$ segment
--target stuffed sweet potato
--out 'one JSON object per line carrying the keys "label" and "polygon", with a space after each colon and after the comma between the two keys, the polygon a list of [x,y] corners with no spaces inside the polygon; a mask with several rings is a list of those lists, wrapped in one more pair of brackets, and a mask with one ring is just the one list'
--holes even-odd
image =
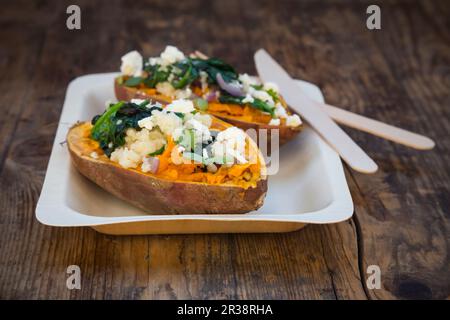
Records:
{"label": "stuffed sweet potato", "polygon": [[80,173],[114,195],[150,213],[159,214],[216,214],[243,213],[258,209],[263,203],[267,188],[266,168],[264,160],[255,143],[241,130],[209,115],[200,113],[195,110],[191,101],[178,100],[164,107],[160,104],[147,101],[134,100],[130,102],[122,102],[112,105],[101,115],[95,116],[91,123],[86,122],[77,124],[70,129],[67,136],[68,146],[73,163]]}
{"label": "stuffed sweet potato", "polygon": [[246,74],[239,74],[229,65],[220,59],[194,56],[187,57],[175,47],[167,46],[161,56],[144,61],[141,55],[134,50],[122,57],[121,75],[115,79],[114,85],[116,97],[120,100],[129,100],[133,98],[150,99],[168,103],[176,99],[182,98],[192,100],[197,108],[245,130],[250,128],[257,129],[279,129],[280,144],[287,142],[300,132],[302,128],[302,124],[298,115],[292,112],[279,93],[278,87],[273,83],[261,83]]}

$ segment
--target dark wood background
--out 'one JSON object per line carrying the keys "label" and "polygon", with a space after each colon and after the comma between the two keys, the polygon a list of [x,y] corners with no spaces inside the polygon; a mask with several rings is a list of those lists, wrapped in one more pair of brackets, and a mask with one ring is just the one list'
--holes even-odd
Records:
{"label": "dark wood background", "polygon": [[[252,298],[305,299],[376,299],[449,298],[450,288],[449,252],[450,162],[450,1],[378,1],[382,10],[382,30],[370,32],[365,25],[367,7],[373,1],[198,1],[4,1],[0,16],[0,205],[0,298],[115,299],[175,299]],[[438,143],[434,151],[418,152],[350,129],[346,130],[380,165],[379,172],[371,176],[345,170],[355,205],[355,216],[347,222],[330,225],[311,225],[300,231],[283,234],[240,234],[113,237],[100,234],[88,228],[51,228],[38,223],[34,215],[68,82],[84,74],[118,70],[121,55],[135,48],[149,56],[158,54],[167,44],[175,44],[187,53],[197,48],[209,55],[224,57],[243,72],[256,73],[252,58],[254,50],[264,46],[293,76],[318,84],[329,103],[430,136]],[[66,6],[78,2],[82,11],[82,31],[70,31],[65,28]],[[80,265],[82,273],[82,289],[70,291],[66,287],[66,267],[73,264]],[[379,265],[382,273],[382,289],[370,291],[365,284],[368,265]]]}

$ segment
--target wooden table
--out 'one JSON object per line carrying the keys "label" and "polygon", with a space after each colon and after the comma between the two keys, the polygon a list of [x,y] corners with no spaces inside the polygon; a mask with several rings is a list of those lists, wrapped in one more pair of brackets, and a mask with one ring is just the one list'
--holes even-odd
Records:
{"label": "wooden table", "polygon": [[[0,99],[0,298],[116,299],[247,299],[373,299],[448,298],[450,290],[449,250],[450,122],[450,6],[448,1],[382,1],[382,30],[369,31],[366,27],[366,8],[372,2],[328,1],[226,1],[157,1],[145,3],[139,1],[41,1],[35,3],[11,1],[2,4],[0,20]],[[349,221],[331,225],[311,225],[300,231],[283,234],[240,234],[113,237],[100,234],[89,228],[55,228],[42,225],[35,219],[34,212],[42,185],[68,81],[84,74],[118,70],[121,55],[135,48],[149,56],[158,54],[167,44],[175,44],[186,52],[196,49],[225,58],[242,72],[256,73],[252,57],[255,50],[264,46],[294,76],[317,84],[323,91],[328,102],[359,113],[428,135],[438,142],[433,152],[419,152],[352,130],[346,130],[380,165],[380,171],[371,177],[345,169],[355,206],[355,214]],[[82,30],[66,30],[66,7],[73,2],[78,2],[82,12]],[[82,274],[82,290],[67,290],[66,285],[66,267],[79,264]],[[382,289],[369,290],[366,285],[367,267],[376,264],[381,268]]]}

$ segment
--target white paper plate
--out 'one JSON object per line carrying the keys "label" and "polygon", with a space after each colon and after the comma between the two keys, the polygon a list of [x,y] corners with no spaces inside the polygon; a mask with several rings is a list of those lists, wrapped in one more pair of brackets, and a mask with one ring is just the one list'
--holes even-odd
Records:
{"label": "white paper plate", "polygon": [[[308,223],[322,224],[339,222],[351,218],[353,211],[353,205],[339,156],[308,126],[295,139],[282,147],[280,154],[280,169],[277,174],[269,177],[269,189],[263,206],[259,210],[242,215],[164,215],[160,213],[148,214],[114,197],[78,173],[71,164],[66,144],[61,144],[65,139],[68,129],[78,121],[89,121],[95,115],[104,111],[106,100],[114,101],[113,80],[117,73],[87,75],[77,78],[69,84],[44,183],[36,210],[36,217],[43,224],[54,226],[92,226],[102,232],[119,234],[142,233],[185,233],[208,232],[270,232],[289,231],[298,229]],[[299,80],[300,87],[312,98],[322,102],[324,98],[317,86]]]}

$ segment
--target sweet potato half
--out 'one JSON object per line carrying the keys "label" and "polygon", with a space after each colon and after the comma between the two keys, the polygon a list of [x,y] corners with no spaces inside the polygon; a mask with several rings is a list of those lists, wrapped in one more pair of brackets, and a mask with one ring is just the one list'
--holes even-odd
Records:
{"label": "sweet potato half", "polygon": [[[92,125],[88,123],[79,123],[71,128],[67,135],[67,143],[73,164],[79,172],[104,189],[121,199],[144,210],[150,214],[234,214],[245,213],[257,209],[262,206],[267,190],[267,181],[266,170],[263,157],[252,140],[248,139],[251,152],[256,152],[261,170],[261,174],[251,187],[228,182],[221,184],[211,184],[200,182],[182,181],[167,179],[151,173],[145,173],[137,169],[126,169],[109,159],[103,152],[96,141],[90,138]],[[217,119],[213,119],[213,127],[218,130],[223,130],[230,125]],[[91,156],[93,152],[99,155],[95,159]]]}
{"label": "sweet potato half", "polygon": [[[290,127],[282,124],[278,126],[273,126],[268,124],[270,120],[263,117],[269,117],[261,112],[250,107],[247,107],[247,110],[252,112],[254,116],[246,116],[232,115],[226,112],[214,110],[216,108],[210,108],[206,111],[212,115],[231,124],[244,130],[251,129],[259,130],[260,129],[268,129],[268,141],[270,144],[271,130],[274,129],[279,129],[279,142],[281,146],[300,133],[303,128],[303,124],[297,127]],[[171,98],[157,93],[155,89],[129,87],[119,83],[118,78],[117,77],[114,82],[114,87],[116,98],[119,100],[129,101],[134,98],[143,99],[149,99],[163,103],[170,103],[172,99]],[[227,107],[244,109],[243,107],[238,105],[227,105]],[[289,112],[294,113],[286,104],[282,101]]]}

